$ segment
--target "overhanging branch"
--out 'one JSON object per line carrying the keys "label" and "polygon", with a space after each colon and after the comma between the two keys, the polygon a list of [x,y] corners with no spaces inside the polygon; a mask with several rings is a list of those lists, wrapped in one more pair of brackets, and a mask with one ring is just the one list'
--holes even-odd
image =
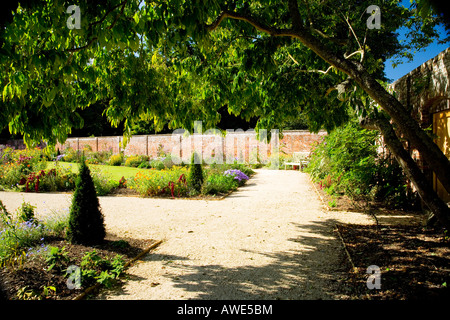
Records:
{"label": "overhanging branch", "polygon": [[274,36],[287,36],[291,37],[295,36],[295,32],[291,29],[280,29],[271,27],[257,20],[253,17],[235,12],[234,11],[224,10],[216,19],[213,23],[205,26],[208,31],[214,31],[221,23],[224,19],[231,18],[231,19],[244,21],[248,23],[260,31]]}

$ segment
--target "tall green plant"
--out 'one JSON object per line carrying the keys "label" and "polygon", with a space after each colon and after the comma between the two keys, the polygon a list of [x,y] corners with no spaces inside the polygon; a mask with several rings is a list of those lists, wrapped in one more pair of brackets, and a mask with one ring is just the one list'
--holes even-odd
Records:
{"label": "tall green plant", "polygon": [[80,166],[79,174],[77,180],[70,211],[69,222],[67,233],[67,238],[70,242],[91,245],[100,243],[104,240],[105,234],[104,218],[102,214],[93,181],[88,167],[83,156]]}
{"label": "tall green plant", "polygon": [[310,163],[306,171],[310,173],[313,180],[326,190],[330,194],[336,194],[343,193],[353,199],[370,201],[375,200],[383,200],[385,204],[404,208],[414,203],[415,195],[407,192],[406,179],[397,163],[383,156],[377,152],[378,145],[378,132],[362,129],[355,122],[351,122],[346,125],[338,128],[329,134],[313,151]]}
{"label": "tall green plant", "polygon": [[204,179],[202,165],[201,161],[197,153],[195,152],[194,152],[191,158],[191,163],[188,178],[188,182],[190,186],[195,192],[200,193],[203,183]]}

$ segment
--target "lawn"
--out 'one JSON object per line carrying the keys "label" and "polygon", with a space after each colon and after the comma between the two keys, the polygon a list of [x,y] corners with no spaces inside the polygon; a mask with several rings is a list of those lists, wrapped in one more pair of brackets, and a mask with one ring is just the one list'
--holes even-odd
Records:
{"label": "lawn", "polygon": [[[93,170],[98,170],[109,177],[113,180],[119,181],[123,177],[127,178],[134,177],[139,172],[145,172],[149,169],[144,169],[131,167],[121,166],[114,166],[95,164],[89,164],[89,167],[95,169]],[[79,168],[77,163],[63,162],[59,161],[57,165],[61,167],[71,169],[72,172],[76,174],[78,173],[78,168]],[[50,169],[55,168],[57,162],[52,162],[48,161],[46,169]]]}

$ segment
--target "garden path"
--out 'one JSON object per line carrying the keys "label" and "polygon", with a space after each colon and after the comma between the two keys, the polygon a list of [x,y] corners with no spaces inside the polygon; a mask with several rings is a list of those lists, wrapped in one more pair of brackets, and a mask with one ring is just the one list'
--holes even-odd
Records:
{"label": "garden path", "polygon": [[[333,230],[336,221],[373,224],[369,217],[361,214],[326,211],[306,173],[293,171],[259,169],[249,182],[231,195],[222,200],[180,200],[131,197],[99,197],[108,232],[128,238],[164,240],[157,248],[127,269],[128,279],[120,289],[112,291],[101,291],[96,299],[255,299],[342,299],[346,297],[343,276],[346,269],[345,255],[338,236]],[[50,211],[69,208],[70,194],[0,193],[0,198],[8,208],[18,208],[24,199],[36,206],[39,214],[46,214]]]}
{"label": "garden path", "polygon": [[365,223],[372,223],[369,217],[353,213],[333,213],[325,210],[306,173],[295,171],[273,170],[257,170],[257,174],[243,187],[223,200],[217,201],[194,200],[128,199],[125,207],[121,198],[110,198],[102,203],[107,225],[112,232],[125,236],[163,240],[162,245],[126,271],[131,277],[120,290],[101,292],[99,299],[268,299],[345,299],[345,283],[341,282],[345,268],[346,258],[337,234],[333,231],[336,220],[353,219]]}

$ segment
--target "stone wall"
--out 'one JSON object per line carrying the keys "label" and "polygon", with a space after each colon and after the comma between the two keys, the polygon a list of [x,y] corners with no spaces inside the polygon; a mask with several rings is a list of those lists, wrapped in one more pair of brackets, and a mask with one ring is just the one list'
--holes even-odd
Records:
{"label": "stone wall", "polygon": [[432,59],[427,61],[398,80],[391,84],[390,88],[394,91],[397,97],[411,112],[413,117],[418,120],[423,128],[428,128],[432,123],[432,114],[450,108],[450,84],[449,80],[450,66],[450,48],[447,48]]}
{"label": "stone wall", "polygon": [[[416,119],[423,129],[431,128],[438,139],[448,139],[450,132],[446,132],[439,130],[433,120],[434,115],[440,113],[445,110],[450,110],[450,82],[449,78],[450,68],[450,48],[447,48],[432,59],[427,61],[390,85],[390,89],[394,91],[399,101],[403,103],[406,108],[411,111],[411,115]],[[449,200],[450,196],[437,181],[432,169],[426,163],[420,153],[411,146],[408,141],[404,141],[406,146],[437,192],[440,197],[445,201]],[[444,154],[450,155],[450,150],[443,150]]]}

